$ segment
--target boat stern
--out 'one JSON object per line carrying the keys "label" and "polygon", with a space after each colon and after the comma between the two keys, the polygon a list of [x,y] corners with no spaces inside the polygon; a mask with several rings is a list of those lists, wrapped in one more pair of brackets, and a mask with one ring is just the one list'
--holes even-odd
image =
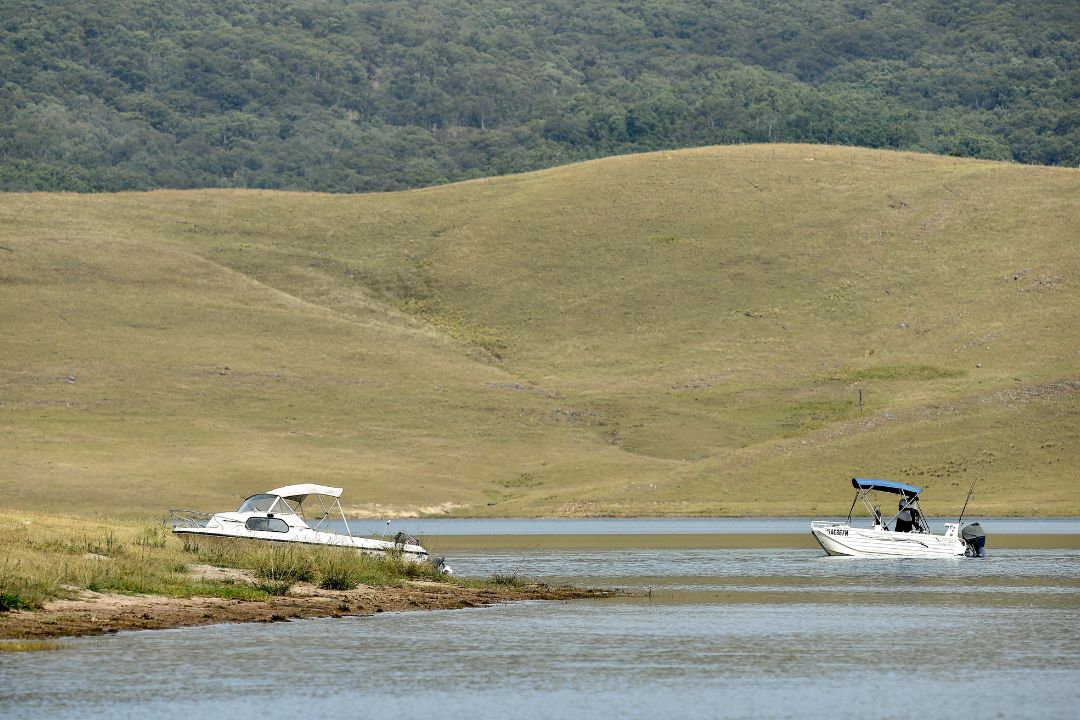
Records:
{"label": "boat stern", "polygon": [[953,526],[959,533],[962,540],[967,547],[966,555],[970,557],[977,557],[981,558],[986,557],[985,547],[986,539],[986,535],[979,522],[966,525],[961,529],[959,529],[959,522]]}

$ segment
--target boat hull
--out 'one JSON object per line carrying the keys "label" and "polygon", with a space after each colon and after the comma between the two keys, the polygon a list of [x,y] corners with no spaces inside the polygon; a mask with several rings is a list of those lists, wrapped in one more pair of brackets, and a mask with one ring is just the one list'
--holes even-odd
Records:
{"label": "boat hull", "polygon": [[855,528],[846,523],[822,521],[811,522],[811,532],[819,544],[828,555],[873,558],[937,558],[962,557],[967,554],[968,546],[958,535],[956,524],[948,524],[944,535],[914,532],[897,532],[877,526],[870,528]]}
{"label": "boat hull", "polygon": [[330,532],[320,532],[296,533],[291,536],[283,536],[274,532],[234,531],[217,528],[173,528],[173,532],[179,535],[200,535],[215,538],[232,538],[301,545],[318,545],[334,547],[351,547],[361,552],[376,555],[392,552],[399,552],[403,557],[419,560],[428,560],[428,552],[415,545],[396,545],[391,542],[366,538],[352,538],[348,535],[341,535]]}
{"label": "boat hull", "polygon": [[268,542],[353,548],[360,552],[371,554],[383,554],[389,552],[398,552],[406,559],[425,560],[429,559],[429,554],[422,546],[411,544],[403,544],[382,540],[316,531],[309,528],[291,527],[285,533],[251,530],[247,528],[241,519],[228,517],[232,514],[219,514],[214,516],[204,525],[174,525],[173,532],[178,535],[188,535],[260,540]]}

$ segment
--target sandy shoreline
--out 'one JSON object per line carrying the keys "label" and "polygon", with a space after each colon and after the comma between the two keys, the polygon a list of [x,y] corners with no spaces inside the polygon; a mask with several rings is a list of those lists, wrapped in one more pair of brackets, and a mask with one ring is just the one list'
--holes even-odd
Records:
{"label": "sandy shoreline", "polygon": [[0,639],[38,639],[107,634],[127,630],[176,628],[222,623],[284,621],[301,618],[359,616],[371,615],[381,612],[467,608],[530,599],[555,600],[611,596],[611,591],[534,584],[477,588],[432,582],[409,582],[400,586],[378,587],[361,586],[347,591],[323,590],[309,584],[296,584],[287,595],[256,601],[199,597],[187,599],[140,595],[103,594],[85,591],[73,599],[52,601],[36,611],[20,610],[0,613]]}

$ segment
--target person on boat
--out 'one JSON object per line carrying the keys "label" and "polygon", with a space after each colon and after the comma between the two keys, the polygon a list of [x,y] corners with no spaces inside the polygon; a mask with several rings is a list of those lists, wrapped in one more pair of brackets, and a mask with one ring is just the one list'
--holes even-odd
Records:
{"label": "person on boat", "polygon": [[909,507],[912,517],[913,532],[930,532],[921,513],[921,509],[918,504],[918,496],[910,497]]}
{"label": "person on boat", "polygon": [[898,514],[896,518],[895,531],[900,532],[910,532],[920,526],[920,515],[917,501],[917,497],[902,493],[899,501]]}

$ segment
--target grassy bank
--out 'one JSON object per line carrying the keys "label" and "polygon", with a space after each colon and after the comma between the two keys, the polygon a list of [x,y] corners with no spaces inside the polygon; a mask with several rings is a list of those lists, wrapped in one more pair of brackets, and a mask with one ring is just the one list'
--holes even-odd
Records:
{"label": "grassy bank", "polygon": [[1,512],[0,521],[0,653],[55,649],[46,639],[137,630],[186,627],[219,623],[277,622],[303,618],[363,616],[382,612],[466,608],[519,600],[562,600],[613,595],[612,591],[535,583],[517,574],[497,574],[485,579],[465,579],[444,575],[429,564],[409,562],[395,556],[367,556],[342,548],[318,548],[221,539],[179,539],[159,525]]}
{"label": "grassy bank", "polygon": [[121,512],[151,518],[171,507],[229,510],[254,491],[305,481],[345,487],[346,512],[353,516],[406,512],[487,516],[843,514],[851,475],[886,477],[928,487],[926,498],[944,513],[958,512],[972,478],[980,480],[969,511],[986,515],[1079,514],[1080,353],[1075,327],[1080,311],[1080,171],[846,148],[771,145],[710,148],[614,158],[527,174],[401,193],[349,196],[248,191],[183,191],[102,195],[12,194],[0,201],[0,324],[6,331],[0,362],[0,494],[9,508],[61,507],[71,513]]}
{"label": "grassy bank", "polygon": [[[395,556],[370,556],[339,548],[310,547],[208,538],[177,538],[159,524],[136,524],[78,518],[4,513],[0,519],[0,610],[37,609],[50,599],[73,597],[83,590],[105,593],[130,593],[180,598],[205,597],[259,600],[287,593],[296,583],[305,582],[327,590],[349,590],[359,585],[386,586],[417,579],[450,583],[455,582],[427,563],[414,563]],[[234,578],[208,579],[190,571],[193,564],[246,571]]]}

